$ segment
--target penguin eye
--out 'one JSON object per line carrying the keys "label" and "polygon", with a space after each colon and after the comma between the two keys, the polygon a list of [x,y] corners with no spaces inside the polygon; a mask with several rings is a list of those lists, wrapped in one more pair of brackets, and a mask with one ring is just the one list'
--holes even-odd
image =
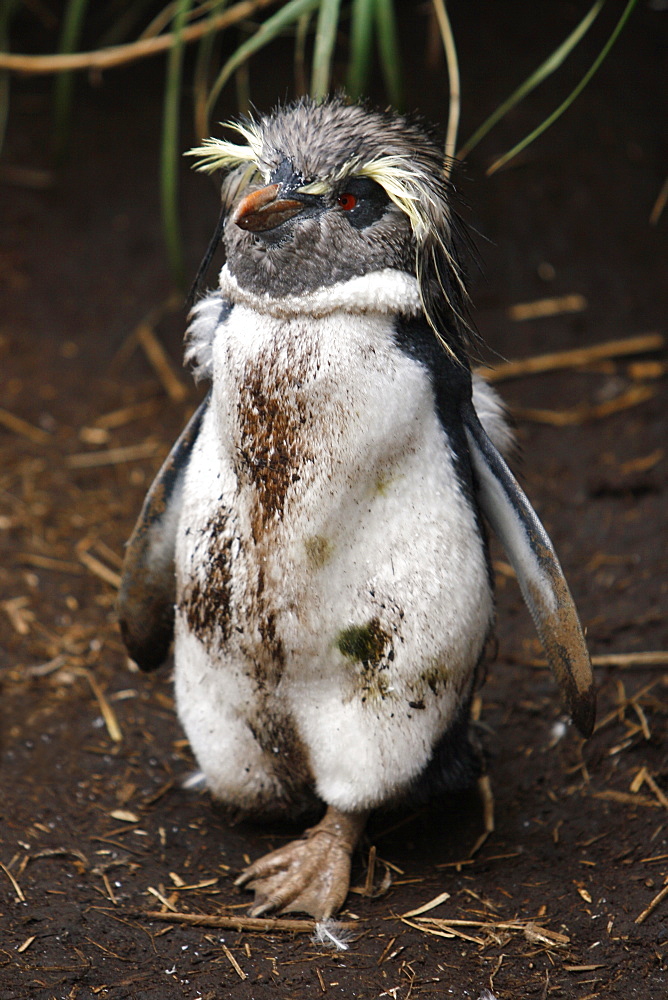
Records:
{"label": "penguin eye", "polygon": [[[364,230],[382,218],[389,204],[389,198],[385,190],[377,183],[369,178],[363,177],[350,177],[342,181],[345,185],[340,194],[335,195],[334,207],[347,216],[345,222],[357,230]],[[342,221],[340,214],[338,218]]]}
{"label": "penguin eye", "polygon": [[357,204],[357,197],[351,193],[346,192],[338,196],[337,203],[344,211],[351,211]]}

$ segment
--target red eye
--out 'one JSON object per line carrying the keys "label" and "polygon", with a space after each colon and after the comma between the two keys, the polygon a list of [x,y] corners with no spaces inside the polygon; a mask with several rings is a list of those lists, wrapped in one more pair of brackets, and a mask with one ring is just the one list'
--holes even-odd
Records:
{"label": "red eye", "polygon": [[337,202],[340,207],[345,211],[349,211],[355,208],[358,199],[352,194],[348,193],[343,193],[338,197]]}

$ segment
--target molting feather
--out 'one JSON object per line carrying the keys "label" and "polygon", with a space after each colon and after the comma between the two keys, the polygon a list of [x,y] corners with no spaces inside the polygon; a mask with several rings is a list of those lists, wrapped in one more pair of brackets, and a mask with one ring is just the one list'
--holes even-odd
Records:
{"label": "molting feather", "polygon": [[200,300],[190,314],[190,323],[186,334],[184,359],[185,363],[191,365],[192,373],[196,383],[205,379],[211,380],[213,376],[213,342],[221,310],[221,298],[217,295],[209,295]]}

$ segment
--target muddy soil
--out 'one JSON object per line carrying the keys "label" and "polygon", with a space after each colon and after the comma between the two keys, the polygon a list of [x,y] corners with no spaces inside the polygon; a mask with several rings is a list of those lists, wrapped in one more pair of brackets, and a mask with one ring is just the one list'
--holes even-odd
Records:
{"label": "muddy soil", "polygon": [[[336,952],[312,941],[310,933],[194,927],[146,915],[150,912],[240,916],[249,900],[232,882],[246,861],[283,842],[290,830],[230,823],[203,792],[181,787],[195,765],[174,715],[169,668],[147,676],[130,669],[113,614],[119,559],[148,485],[199,396],[179,364],[184,311],[162,307],[172,292],[160,231],[157,172],[162,66],[119,71],[93,86],[82,80],[67,161],[47,188],[2,184],[0,360],[0,546],[1,807],[0,811],[0,996],[4,1000],[257,998],[477,997],[485,987],[502,1000],[611,997],[657,1000],[667,995],[668,898],[644,915],[668,879],[666,476],[666,356],[662,349],[498,383],[518,423],[521,480],[555,541],[597,660],[598,729],[586,743],[567,724],[517,588],[497,549],[498,648],[481,691],[481,725],[496,804],[496,829],[472,858],[483,810],[475,790],[419,812],[375,816],[353,867],[353,887],[341,919],[354,925],[348,950]],[[564,119],[511,168],[486,178],[485,167],[569,92],[601,47],[602,31],[565,68],[557,83],[542,88],[475,152],[461,187],[484,267],[471,275],[476,324],[494,357],[519,358],[667,329],[667,212],[652,226],[649,217],[666,175],[666,13],[643,3],[603,69]],[[576,23],[574,4],[550,3],[538,26],[526,17],[527,5],[470,3],[453,9],[463,71],[465,135]],[[48,169],[49,93],[42,80],[15,82],[5,161],[10,166]],[[215,189],[183,168],[182,195],[187,270],[193,274],[217,216]],[[438,122],[446,117],[442,69],[413,71],[409,101]],[[507,311],[515,303],[565,295],[585,297],[579,312],[518,322]],[[147,316],[184,390],[159,377],[132,331]],[[404,26],[409,49],[420,63],[426,28],[415,13]],[[255,76],[253,98],[264,110],[279,96],[274,83]],[[569,411],[571,421],[555,426],[536,410]],[[403,916],[447,892],[450,896],[420,916]],[[366,879],[371,847],[376,851],[374,879]],[[425,918],[470,921],[444,927]]]}

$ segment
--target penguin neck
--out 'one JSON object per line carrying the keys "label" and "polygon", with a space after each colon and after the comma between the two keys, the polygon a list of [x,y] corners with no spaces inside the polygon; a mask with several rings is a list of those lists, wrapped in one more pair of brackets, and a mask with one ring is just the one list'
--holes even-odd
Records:
{"label": "penguin neck", "polygon": [[225,299],[234,304],[243,305],[257,312],[280,318],[291,318],[298,314],[316,317],[326,316],[334,313],[396,315],[416,316],[422,309],[417,279],[406,272],[391,268],[374,271],[304,293],[280,297],[254,291],[241,286],[225,264],[220,274],[220,288]]}

